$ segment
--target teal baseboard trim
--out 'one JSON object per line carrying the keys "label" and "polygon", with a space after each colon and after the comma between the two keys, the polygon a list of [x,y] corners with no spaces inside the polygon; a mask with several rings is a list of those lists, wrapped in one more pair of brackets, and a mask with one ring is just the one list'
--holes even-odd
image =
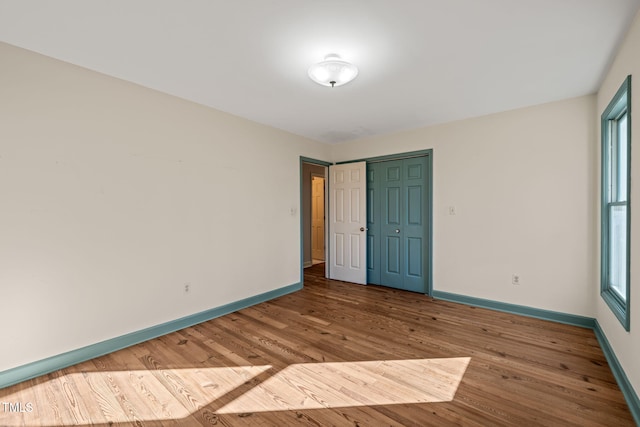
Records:
{"label": "teal baseboard trim", "polygon": [[640,400],[624,371],[598,322],[595,319],[594,331],[597,339],[618,384],[623,394],[636,423],[636,424],[640,426]]}
{"label": "teal baseboard trim", "polygon": [[460,303],[483,308],[541,319],[592,329],[595,327],[595,319],[588,317],[563,313],[513,304],[490,300],[434,290],[433,293],[433,298],[452,302]]}
{"label": "teal baseboard trim", "polygon": [[221,306],[144,329],[87,346],[14,368],[0,372],[0,389],[43,375],[137,344],[188,327],[279,297],[302,289],[302,283],[296,283]]}

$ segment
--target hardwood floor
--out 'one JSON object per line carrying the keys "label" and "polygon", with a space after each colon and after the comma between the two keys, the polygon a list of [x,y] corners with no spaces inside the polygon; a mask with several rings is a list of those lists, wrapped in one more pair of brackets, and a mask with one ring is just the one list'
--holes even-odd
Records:
{"label": "hardwood floor", "polygon": [[323,279],[323,263],[305,270],[305,287],[301,291],[29,381],[0,390],[0,401],[20,405],[24,412],[12,412],[0,403],[0,426],[104,425],[177,426],[284,426],[289,425],[334,426],[631,426],[635,424],[592,330],[440,301],[422,295],[376,286],[363,286]]}

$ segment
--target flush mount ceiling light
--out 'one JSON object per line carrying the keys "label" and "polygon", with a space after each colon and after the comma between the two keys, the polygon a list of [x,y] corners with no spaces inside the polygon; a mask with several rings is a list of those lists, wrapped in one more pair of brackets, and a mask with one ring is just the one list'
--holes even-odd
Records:
{"label": "flush mount ceiling light", "polygon": [[336,54],[330,54],[325,57],[325,60],[311,66],[308,71],[308,74],[311,79],[320,85],[334,87],[343,85],[354,79],[358,75],[358,70],[356,66],[340,58],[340,56]]}

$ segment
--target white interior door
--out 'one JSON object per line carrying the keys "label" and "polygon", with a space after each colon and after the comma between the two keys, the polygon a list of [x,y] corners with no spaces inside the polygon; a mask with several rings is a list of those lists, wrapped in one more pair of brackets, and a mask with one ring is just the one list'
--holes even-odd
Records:
{"label": "white interior door", "polygon": [[367,284],[366,252],[366,162],[361,162],[329,166],[330,218],[329,224],[330,244],[330,258],[329,277],[333,279],[362,284]]}

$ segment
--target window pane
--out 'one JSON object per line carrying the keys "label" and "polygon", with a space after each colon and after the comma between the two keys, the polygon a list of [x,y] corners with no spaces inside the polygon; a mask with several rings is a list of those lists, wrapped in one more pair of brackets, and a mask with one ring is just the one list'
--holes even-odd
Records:
{"label": "window pane", "polygon": [[624,204],[623,206],[610,206],[609,217],[609,275],[608,279],[610,287],[613,290],[625,301],[626,299],[626,248],[627,208]]}
{"label": "window pane", "polygon": [[605,148],[606,150],[607,162],[602,173],[606,175],[607,181],[607,185],[603,193],[604,203],[609,203],[614,202],[617,194],[617,187],[616,183],[617,177],[617,171],[615,167],[617,155],[617,148],[615,143],[616,139],[616,130],[617,128],[615,120],[609,120],[606,122],[607,128],[607,139],[603,144],[603,156],[605,155]]}
{"label": "window pane", "polygon": [[617,201],[626,201],[627,195],[627,115],[626,113],[617,120],[617,141],[618,154],[616,157],[616,165],[614,166],[617,171],[616,177],[617,187],[617,193],[616,197]]}

